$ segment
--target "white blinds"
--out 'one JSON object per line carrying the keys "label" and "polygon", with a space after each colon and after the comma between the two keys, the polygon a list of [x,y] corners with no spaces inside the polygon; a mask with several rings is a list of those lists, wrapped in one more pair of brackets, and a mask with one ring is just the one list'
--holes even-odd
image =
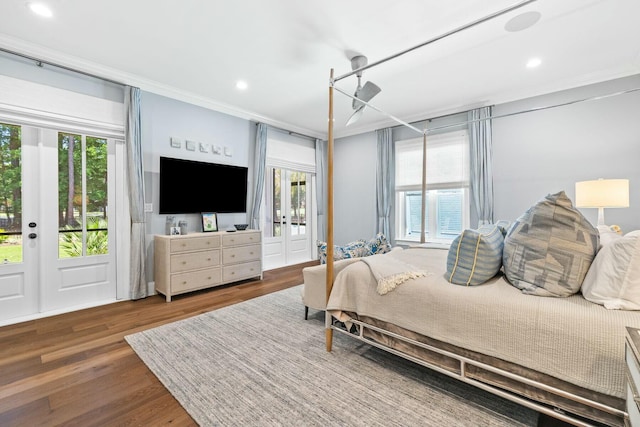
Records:
{"label": "white blinds", "polygon": [[267,158],[266,162],[267,166],[276,167],[291,170],[315,174],[315,148],[300,144],[269,138],[267,145]]}
{"label": "white blinds", "polygon": [[[427,136],[427,190],[460,188],[469,187],[469,143],[467,131],[467,130]],[[423,142],[421,138],[401,141],[396,141],[396,191],[420,191],[422,179],[422,150]]]}
{"label": "white blinds", "polygon": [[94,136],[124,138],[124,104],[112,101],[7,76],[0,75],[0,92],[3,96],[0,100],[0,120],[4,122],[34,126],[62,131],[77,132]]}

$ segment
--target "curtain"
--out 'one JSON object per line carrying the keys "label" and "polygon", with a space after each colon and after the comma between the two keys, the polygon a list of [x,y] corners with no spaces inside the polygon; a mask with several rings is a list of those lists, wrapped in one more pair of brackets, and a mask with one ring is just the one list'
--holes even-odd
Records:
{"label": "curtain", "polygon": [[393,235],[395,227],[391,226],[390,216],[392,210],[395,191],[395,160],[394,145],[392,139],[392,128],[381,129],[376,131],[377,141],[376,193],[376,208],[378,232],[382,232],[393,244],[395,235]]}
{"label": "curtain", "polygon": [[327,141],[316,139],[315,151],[316,169],[316,180],[317,224],[317,239],[320,241],[326,241],[326,232],[327,220],[326,216],[327,196],[326,178],[327,170]]}
{"label": "curtain", "polygon": [[254,162],[254,183],[253,200],[250,223],[252,229],[258,230],[261,228],[260,219],[260,212],[264,185],[266,162],[267,134],[267,125],[263,123],[259,123],[257,127]]}
{"label": "curtain", "polygon": [[492,107],[484,107],[467,112],[469,123],[468,128],[470,139],[470,183],[473,194],[473,198],[478,218],[478,226],[494,222],[493,213],[494,200],[492,162],[493,158],[492,151],[492,142],[491,119],[486,119],[491,117],[492,113]]}
{"label": "curtain", "polygon": [[142,151],[140,109],[140,89],[128,86],[125,89],[125,111],[126,162],[131,223],[130,250],[130,296],[133,300],[148,296],[145,272],[146,249],[145,234],[144,199],[144,175]]}

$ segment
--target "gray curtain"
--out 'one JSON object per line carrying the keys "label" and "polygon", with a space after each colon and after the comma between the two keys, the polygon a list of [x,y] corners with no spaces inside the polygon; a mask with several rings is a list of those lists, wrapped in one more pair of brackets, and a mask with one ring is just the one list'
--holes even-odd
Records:
{"label": "gray curtain", "polygon": [[377,204],[376,208],[378,232],[382,232],[392,243],[395,241],[394,230],[396,228],[391,225],[391,214],[393,206],[395,191],[395,158],[394,145],[392,139],[392,128],[381,129],[376,131],[377,141],[376,193],[376,198]]}
{"label": "gray curtain", "polygon": [[316,188],[317,216],[317,239],[320,241],[326,241],[326,232],[327,220],[326,216],[327,196],[327,189],[326,185],[327,175],[327,141],[316,139],[315,151],[316,173]]}
{"label": "gray curtain", "polygon": [[470,183],[473,195],[473,199],[478,217],[478,226],[494,222],[493,213],[494,200],[492,162],[493,158],[492,151],[492,142],[491,119],[481,120],[491,117],[492,113],[492,107],[484,107],[467,112],[469,123],[468,128],[470,139]]}
{"label": "gray curtain", "polygon": [[126,151],[126,166],[127,170],[129,203],[131,221],[130,252],[130,299],[139,299],[148,296],[145,272],[146,249],[145,234],[144,193],[144,179],[141,134],[140,103],[140,89],[128,86],[125,89],[125,112],[126,116],[125,123]]}
{"label": "gray curtain", "polygon": [[254,183],[253,200],[250,223],[252,229],[259,230],[261,226],[260,221],[260,213],[264,184],[266,163],[267,131],[268,126],[263,123],[259,123],[257,127],[254,161]]}

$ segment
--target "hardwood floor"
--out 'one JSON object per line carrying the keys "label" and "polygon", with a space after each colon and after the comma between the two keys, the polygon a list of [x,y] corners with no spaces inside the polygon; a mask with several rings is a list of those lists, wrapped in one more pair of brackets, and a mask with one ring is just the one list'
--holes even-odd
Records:
{"label": "hardwood floor", "polygon": [[[127,301],[0,328],[0,426],[160,426],[164,425],[189,426],[197,425],[126,343],[123,336],[294,286],[302,283],[302,267],[318,263],[313,262],[265,272],[263,280],[246,282],[178,296],[170,303],[166,303],[164,297],[158,295],[137,301]],[[567,424],[542,416],[538,427],[567,426]],[[304,316],[304,308],[300,304],[300,316]]]}
{"label": "hardwood floor", "polygon": [[[188,426],[197,425],[138,357],[124,340],[124,336],[300,284],[303,280],[301,271],[304,266],[318,264],[310,263],[264,272],[263,280],[246,282],[178,296],[170,303],[166,303],[164,297],[158,295],[137,301],[126,301],[0,328],[0,426],[120,426],[124,425],[147,426],[169,425]],[[304,317],[304,309],[301,302],[299,315]]]}

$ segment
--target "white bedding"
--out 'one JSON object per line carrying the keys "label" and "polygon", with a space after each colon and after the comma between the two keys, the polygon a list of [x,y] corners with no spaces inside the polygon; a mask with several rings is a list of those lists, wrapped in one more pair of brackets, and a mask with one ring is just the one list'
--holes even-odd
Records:
{"label": "white bedding", "polygon": [[464,348],[515,363],[595,391],[622,398],[624,394],[624,357],[625,325],[640,328],[640,311],[612,311],[586,300],[579,294],[564,298],[541,297],[523,294],[499,276],[482,285],[471,287],[450,284],[445,278],[447,250],[416,248],[391,252],[386,255],[432,273],[428,276],[407,281],[386,295],[379,295],[376,290],[376,280],[365,262],[356,262],[340,272],[336,278],[327,309],[336,312],[353,312],[392,323],[409,330]]}

